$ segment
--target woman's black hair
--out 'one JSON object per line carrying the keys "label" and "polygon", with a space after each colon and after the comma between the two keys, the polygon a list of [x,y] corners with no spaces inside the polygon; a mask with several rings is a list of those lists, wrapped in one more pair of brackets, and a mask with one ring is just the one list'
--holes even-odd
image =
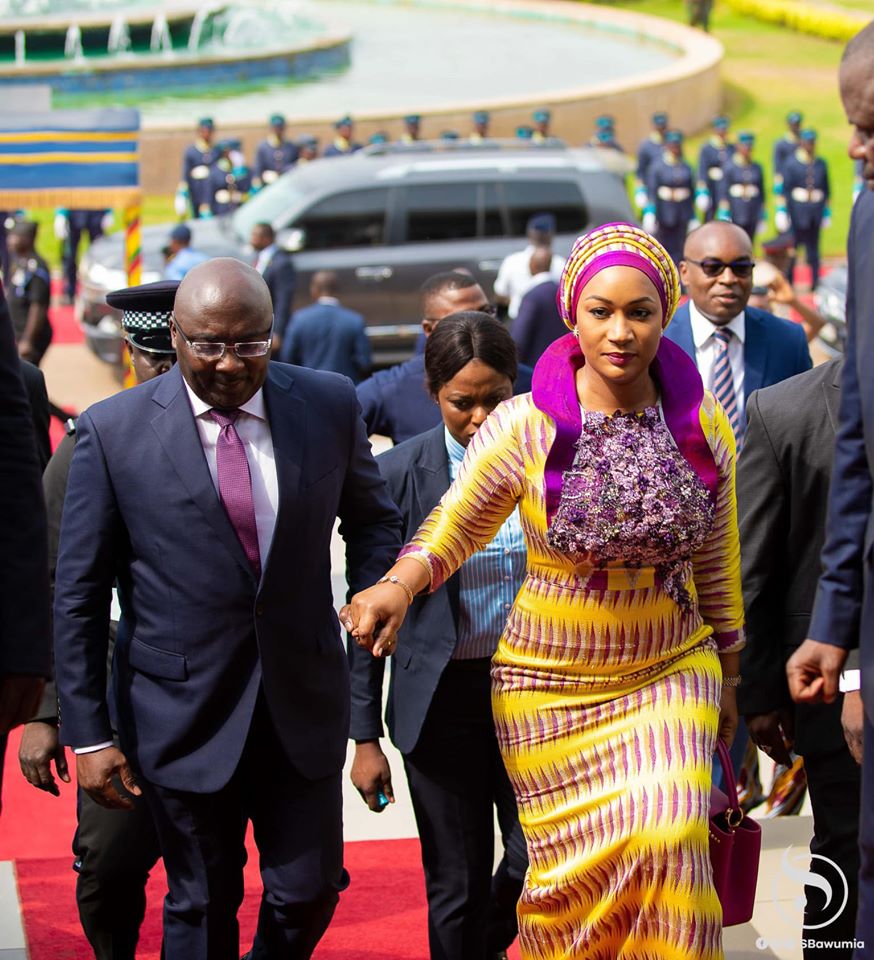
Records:
{"label": "woman's black hair", "polygon": [[487,314],[476,311],[463,311],[441,319],[427,339],[425,353],[426,384],[432,397],[463,368],[475,358],[515,382],[518,371],[518,362],[516,345],[504,324]]}

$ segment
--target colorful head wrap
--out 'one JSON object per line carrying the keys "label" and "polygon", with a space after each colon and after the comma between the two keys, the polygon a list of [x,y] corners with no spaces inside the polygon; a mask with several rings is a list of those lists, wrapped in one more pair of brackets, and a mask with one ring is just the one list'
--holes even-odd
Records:
{"label": "colorful head wrap", "polygon": [[582,291],[591,279],[602,270],[616,266],[629,266],[641,271],[652,281],[658,293],[663,313],[663,328],[667,326],[678,304],[680,296],[680,283],[677,270],[670,256],[660,243],[639,227],[626,223],[610,223],[578,238],[567,261],[561,276],[558,304],[562,320],[569,329],[574,330],[577,307]]}
{"label": "colorful head wrap", "polygon": [[[614,223],[600,227],[578,239],[563,272],[558,296],[559,308],[565,324],[572,329],[579,295],[589,280],[601,270],[613,266],[630,266],[643,272],[656,285],[663,308],[663,325],[667,326],[678,303],[680,288],[677,270],[663,246],[639,228],[628,223]],[[544,466],[544,491],[547,523],[551,523],[559,506],[564,472],[572,466],[582,427],[582,421],[575,374],[586,363],[577,338],[569,333],[550,344],[537,362],[532,379],[532,398],[536,407],[552,419],[555,425],[555,436]],[[702,427],[700,413],[705,391],[695,363],[676,343],[662,336],[651,370],[659,388],[664,419],[679,449],[701,479],[715,502],[718,473],[712,452]]]}

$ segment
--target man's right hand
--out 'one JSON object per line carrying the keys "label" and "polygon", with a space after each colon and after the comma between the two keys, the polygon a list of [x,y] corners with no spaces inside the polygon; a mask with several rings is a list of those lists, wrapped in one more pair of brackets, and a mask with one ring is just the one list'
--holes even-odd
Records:
{"label": "man's right hand", "polygon": [[793,700],[798,703],[834,702],[839,692],[839,677],[849,652],[837,646],[808,638],[801,644],[788,661],[786,669],[790,692]]}
{"label": "man's right hand", "polygon": [[52,773],[52,762],[54,762],[58,778],[66,783],[70,782],[65,749],[60,743],[57,726],[53,723],[38,720],[25,724],[19,748],[19,762],[24,777],[35,787],[56,796],[60,796],[60,789]]}
{"label": "man's right hand", "polygon": [[15,727],[28,722],[38,711],[45,681],[41,676],[9,674],[0,677],[0,735],[6,734]]}
{"label": "man's right hand", "polygon": [[378,801],[378,793],[382,792],[391,804],[395,802],[391,781],[390,766],[377,740],[357,742],[351,773],[352,782],[370,809],[378,813],[385,809]]}
{"label": "man's right hand", "polygon": [[135,796],[141,796],[141,790],[138,786],[124,754],[117,747],[111,746],[96,751],[77,755],[77,778],[79,784],[97,804],[110,809],[133,809],[133,801],[128,797],[120,793],[113,782],[113,778],[117,776],[126,791]]}
{"label": "man's right hand", "polygon": [[777,763],[791,767],[793,762],[790,752],[794,742],[794,712],[790,709],[785,708],[768,713],[747,715],[745,717],[750,736],[755,745]]}

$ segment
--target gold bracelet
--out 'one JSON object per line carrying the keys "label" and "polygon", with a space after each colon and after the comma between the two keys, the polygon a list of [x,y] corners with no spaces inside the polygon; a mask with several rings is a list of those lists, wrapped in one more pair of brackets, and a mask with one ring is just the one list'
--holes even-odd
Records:
{"label": "gold bracelet", "polygon": [[390,576],[386,575],[381,578],[377,581],[377,585],[384,583],[393,583],[402,588],[406,594],[408,599],[408,605],[412,604],[414,597],[411,587],[398,577],[395,574]]}
{"label": "gold bracelet", "polygon": [[731,676],[723,677],[722,684],[723,687],[736,688],[740,686],[742,679],[741,675],[735,675]]}

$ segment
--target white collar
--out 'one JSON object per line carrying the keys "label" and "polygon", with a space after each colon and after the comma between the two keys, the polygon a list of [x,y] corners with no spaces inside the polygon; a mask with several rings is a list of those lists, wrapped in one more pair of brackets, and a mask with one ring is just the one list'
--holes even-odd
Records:
{"label": "white collar", "polygon": [[337,297],[329,296],[322,296],[317,298],[316,303],[326,305],[339,305],[339,301]]}
{"label": "white collar", "polygon": [[[262,387],[244,404],[240,407],[240,411],[263,421],[267,422],[266,410]],[[195,418],[201,417],[209,413],[214,408],[204,401],[196,394],[183,376],[183,380]]]}
{"label": "white collar", "polygon": [[[689,303],[690,321],[694,343],[697,350],[702,348],[720,326],[715,324],[699,311],[690,298]],[[732,331],[742,345],[745,339],[745,315],[742,310],[737,316],[722,326]]]}
{"label": "white collar", "polygon": [[544,271],[532,276],[529,286],[533,287],[545,282],[554,280],[553,274],[549,271]]}
{"label": "white collar", "polygon": [[277,250],[277,246],[275,242],[260,250],[258,253],[257,259],[259,262],[264,259],[270,260]]}

